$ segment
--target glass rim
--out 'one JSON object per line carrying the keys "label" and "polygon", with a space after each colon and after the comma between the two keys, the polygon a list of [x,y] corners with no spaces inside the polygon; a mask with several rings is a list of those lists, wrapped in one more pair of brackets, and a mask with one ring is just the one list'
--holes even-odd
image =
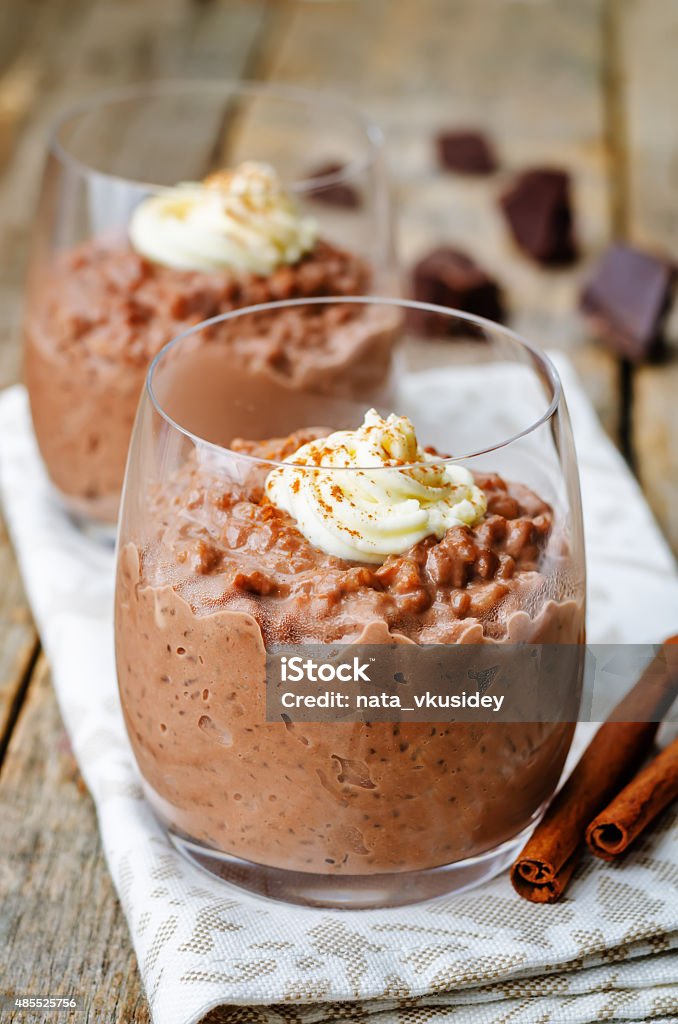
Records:
{"label": "glass rim", "polygon": [[357,107],[343,97],[330,91],[315,90],[283,83],[230,79],[187,78],[168,78],[124,85],[100,91],[67,107],[52,122],[49,136],[48,151],[83,176],[96,177],[154,191],[161,191],[168,187],[154,182],[119,175],[102,170],[74,155],[59,136],[68,123],[90,112],[132,100],[157,98],[178,93],[187,94],[204,92],[276,98],[301,106],[325,106],[352,117],[362,130],[369,151],[367,155],[350,160],[339,170],[315,177],[308,177],[285,183],[285,187],[294,194],[321,190],[326,187],[344,183],[368,167],[382,150],[384,139],[381,129]]}
{"label": "glass rim", "polygon": [[[307,298],[286,299],[240,308],[212,317],[192,326],[169,341],[156,354],[147,369],[143,395],[147,397],[156,413],[173,429],[199,447],[230,457],[273,468],[283,467],[288,469],[294,464],[288,461],[271,459],[237,451],[202,437],[176,421],[162,406],[154,391],[153,377],[161,361],[184,340],[211,326],[251,314],[310,305],[345,304],[386,307],[420,311],[457,319],[491,332],[500,334],[528,353],[547,378],[552,390],[552,397],[545,411],[523,429],[498,442],[471,452],[436,459],[435,463],[418,461],[394,467],[402,471],[437,465],[453,465],[500,450],[531,434],[555,415],[563,399],[562,383],[556,367],[548,355],[508,327],[480,316],[450,308],[413,300],[378,296],[316,296]],[[370,472],[378,473],[384,470],[393,470],[394,466],[352,466],[348,467],[326,466],[311,466],[301,465],[294,468],[302,471],[336,473]]]}

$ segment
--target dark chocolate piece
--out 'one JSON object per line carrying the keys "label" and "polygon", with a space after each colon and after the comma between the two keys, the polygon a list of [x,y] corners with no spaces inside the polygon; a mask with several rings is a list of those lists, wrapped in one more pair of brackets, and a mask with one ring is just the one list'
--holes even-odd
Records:
{"label": "dark chocolate piece", "polygon": [[[346,208],[358,208],[361,204],[361,196],[355,187],[345,182],[336,182],[327,184],[309,192],[309,198],[330,205]],[[307,172],[307,176],[310,180],[340,173],[345,169],[345,165],[338,162],[328,162]]]}
{"label": "dark chocolate piece", "polygon": [[[441,247],[428,254],[415,265],[412,274],[413,295],[417,300],[464,311],[496,321],[504,320],[504,310],[500,288],[494,280],[465,253],[450,247]],[[425,333],[460,333],[461,326],[445,318],[423,311],[415,311],[410,322]]]}
{"label": "dark chocolate piece", "polygon": [[501,197],[500,204],[516,243],[521,249],[539,263],[546,265],[568,264],[576,259],[577,251],[574,238],[569,176],[566,171],[544,168],[536,168],[525,172],[518,177],[510,189]]}
{"label": "dark chocolate piece", "polygon": [[490,174],[497,170],[498,164],[494,150],[488,138],[480,131],[468,130],[443,131],[436,136],[436,145],[439,162],[443,168],[462,174],[473,175],[481,175]]}
{"label": "dark chocolate piece", "polygon": [[603,254],[581,296],[581,307],[591,322],[595,331],[621,356],[635,362],[654,357],[661,350],[663,321],[669,309],[676,270],[669,261],[627,245],[615,244]]}

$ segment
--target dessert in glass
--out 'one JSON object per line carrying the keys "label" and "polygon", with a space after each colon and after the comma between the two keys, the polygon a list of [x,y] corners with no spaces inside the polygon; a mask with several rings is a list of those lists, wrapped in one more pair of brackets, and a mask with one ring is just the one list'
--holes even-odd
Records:
{"label": "dessert in glass", "polygon": [[[82,525],[115,523],[133,419],[148,365],[160,348],[187,327],[235,308],[292,297],[393,291],[388,191],[384,184],[379,132],[344,102],[299,90],[246,84],[183,82],[124,89],[86,102],[58,121],[51,140],[30,263],[25,320],[25,374],[37,440],[52,483],[70,512]],[[338,188],[352,189],[353,206],[339,208],[333,200]],[[325,175],[312,172],[329,155],[337,161]],[[291,354],[311,363],[315,355],[301,346]],[[294,367],[279,365],[279,373],[293,375]]]}
{"label": "dessert in glass", "polygon": [[[491,876],[508,864],[555,790],[572,738],[583,663],[584,557],[577,469],[567,413],[556,371],[546,357],[500,325],[441,308],[378,298],[346,297],[276,303],[227,315],[192,329],[159,352],[149,370],[129,455],[119,529],[116,595],[116,659],[123,712],[147,798],[178,848],[211,872],[255,892],[301,904],[348,907],[393,906],[464,888]],[[570,714],[500,721],[404,721],[403,717],[309,722],[267,713],[267,659],[276,647],[357,649],[364,644],[382,648],[463,650],[472,657],[521,645],[564,645],[577,653],[565,686]],[[383,343],[363,352],[361,378],[341,374],[296,392],[264,364],[244,366],[230,357],[240,340],[277,334],[281,315],[296,312],[307,325],[322,317],[327,331],[341,334],[365,319],[373,323]],[[430,315],[421,336],[413,313]]]}

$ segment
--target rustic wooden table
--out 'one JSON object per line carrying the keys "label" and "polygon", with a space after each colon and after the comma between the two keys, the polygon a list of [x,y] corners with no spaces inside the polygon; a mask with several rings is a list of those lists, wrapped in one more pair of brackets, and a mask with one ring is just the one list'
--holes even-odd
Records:
{"label": "rustic wooden table", "polygon": [[[540,344],[568,349],[608,431],[635,467],[648,499],[674,547],[678,545],[678,354],[662,365],[629,371],[591,340],[575,312],[576,296],[590,257],[614,236],[678,254],[678,135],[675,119],[678,0],[277,0],[34,0],[29,4],[4,0],[0,11],[0,387],[19,378],[22,278],[48,123],[65,105],[103,86],[161,76],[255,77],[340,90],[350,95],[384,126],[399,209],[399,245],[405,266],[440,240],[462,243],[505,283],[517,328]],[[0,535],[0,987],[27,993],[83,993],[87,1009],[73,1018],[83,1022],[145,1022],[150,1020],[124,921],[104,864],[93,808],[71,755],[8,539]],[[503,181],[463,180],[436,171],[430,139],[436,128],[463,123],[483,125],[496,139],[506,171],[543,159],[572,169],[583,260],[574,270],[547,274],[513,252],[491,198]],[[0,1020],[28,1020],[5,1009]]]}

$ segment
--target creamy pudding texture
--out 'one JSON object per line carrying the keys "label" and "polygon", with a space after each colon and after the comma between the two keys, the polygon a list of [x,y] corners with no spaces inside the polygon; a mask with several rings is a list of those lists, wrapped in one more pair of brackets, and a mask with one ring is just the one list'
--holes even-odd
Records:
{"label": "creamy pudding texture", "polygon": [[[136,407],[150,360],[170,339],[207,318],[252,304],[295,297],[361,294],[367,292],[371,274],[362,260],[321,240],[295,265],[283,265],[266,277],[244,272],[182,270],[154,263],[135,252],[126,240],[94,239],[60,256],[45,279],[35,285],[35,296],[27,315],[25,372],[37,440],[54,484],[82,510],[107,521],[115,518]],[[310,366],[330,354],[325,371],[330,382],[339,369],[349,379],[354,368],[359,376],[370,361],[369,326],[361,327],[361,306],[350,312],[355,324],[352,334],[344,331],[342,352],[333,351],[337,312],[320,316],[309,307],[279,311],[277,330],[259,341],[250,358],[247,348],[248,325],[233,327],[230,337],[240,339],[231,361],[294,386],[306,386]],[[377,372],[384,373],[379,350]],[[312,383],[322,376],[321,364]]]}
{"label": "creamy pudding texture", "polygon": [[[117,661],[122,703],[129,733],[151,802],[171,828],[209,846],[260,864],[303,871],[351,875],[427,868],[474,856],[519,833],[554,790],[571,740],[572,726],[564,723],[472,724],[367,723],[311,724],[266,722],[265,651],[268,643],[347,642],[488,643],[527,640],[533,643],[578,643],[583,636],[583,611],[574,587],[556,565],[567,560],[555,535],[552,509],[525,486],[490,475],[475,475],[487,498],[487,512],[475,526],[452,526],[439,540],[431,535],[379,565],[343,560],[311,545],[289,514],[265,498],[266,467],[240,458],[230,477],[196,454],[155,493],[149,519],[158,529],[141,547],[128,542],[120,552],[116,608]],[[305,430],[283,440],[232,442],[233,451],[281,461],[319,434]]]}

